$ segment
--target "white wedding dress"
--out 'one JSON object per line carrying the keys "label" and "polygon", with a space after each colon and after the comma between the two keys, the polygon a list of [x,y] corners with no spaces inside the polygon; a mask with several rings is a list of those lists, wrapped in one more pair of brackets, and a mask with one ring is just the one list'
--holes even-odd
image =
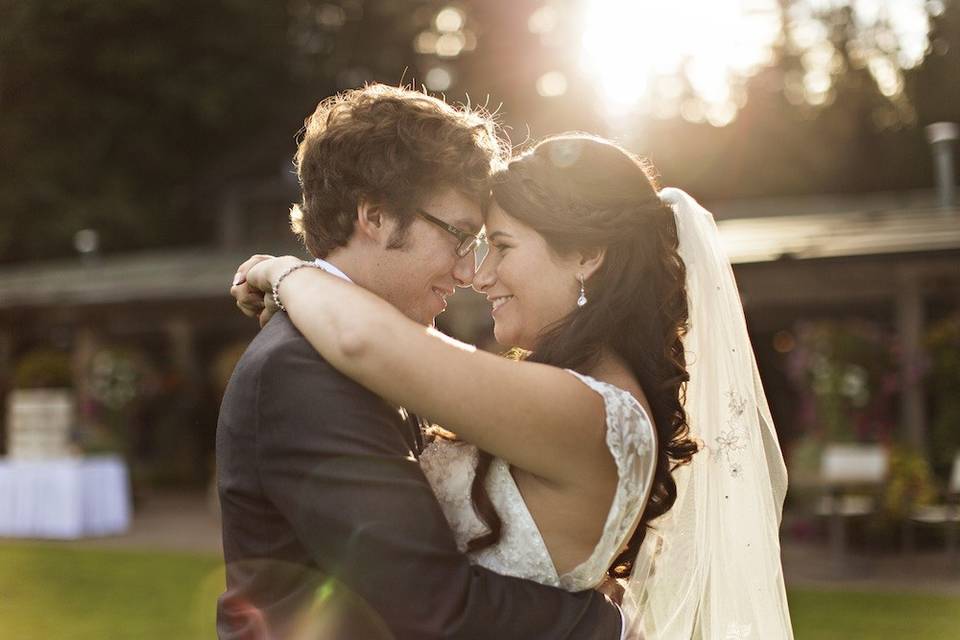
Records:
{"label": "white wedding dress", "polygon": [[[595,587],[602,581],[608,568],[633,533],[649,497],[654,477],[657,451],[653,424],[644,409],[630,393],[613,385],[570,371],[575,376],[603,398],[606,412],[606,442],[617,467],[619,480],[602,535],[590,556],[572,570],[561,575],[557,571],[538,528],[511,474],[509,464],[498,457],[492,461],[486,481],[487,492],[503,523],[501,539],[494,545],[469,554],[473,563],[502,574],[530,580],[571,591],[579,591]],[[427,445],[420,458],[420,463],[452,528],[461,551],[465,551],[469,541],[485,533],[486,529],[473,509],[470,492],[477,456],[477,447],[464,443],[439,439]]]}

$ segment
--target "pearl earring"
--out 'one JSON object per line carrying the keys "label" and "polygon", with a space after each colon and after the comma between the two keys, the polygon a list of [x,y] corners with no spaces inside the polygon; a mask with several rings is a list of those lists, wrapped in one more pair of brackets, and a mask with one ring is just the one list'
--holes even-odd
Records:
{"label": "pearl earring", "polygon": [[580,293],[579,297],[577,301],[577,306],[581,308],[585,306],[588,301],[585,292],[584,279],[582,274],[578,274],[578,279],[580,283]]}

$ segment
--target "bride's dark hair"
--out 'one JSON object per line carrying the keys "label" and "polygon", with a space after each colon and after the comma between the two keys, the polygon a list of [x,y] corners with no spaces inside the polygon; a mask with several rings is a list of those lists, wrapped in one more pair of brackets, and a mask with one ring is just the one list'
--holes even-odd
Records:
{"label": "bride's dark hair", "polygon": [[[629,575],[649,522],[668,511],[676,500],[676,485],[670,473],[675,466],[689,461],[698,448],[690,437],[683,401],[687,372],[682,341],[688,322],[685,265],[679,256],[677,231],[672,210],[660,202],[651,166],[610,141],[582,134],[565,134],[544,140],[493,177],[493,199],[507,214],[541,234],[554,252],[564,256],[575,250],[606,249],[602,267],[585,283],[589,302],[542,331],[533,351],[515,357],[588,373],[606,347],[626,362],[648,399],[659,440],[657,467],[649,501],[634,535],[607,572],[617,578]],[[503,525],[484,487],[492,457],[481,451],[472,488],[473,505],[490,532],[471,541],[469,548],[476,551],[496,543]]]}

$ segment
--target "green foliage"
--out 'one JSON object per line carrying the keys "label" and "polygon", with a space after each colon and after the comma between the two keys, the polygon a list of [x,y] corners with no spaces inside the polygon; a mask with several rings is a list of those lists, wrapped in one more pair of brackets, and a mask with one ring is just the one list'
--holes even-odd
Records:
{"label": "green foliage", "polygon": [[[72,235],[81,228],[98,229],[103,252],[213,242],[218,209],[228,188],[263,181],[287,170],[301,122],[320,98],[367,81],[421,81],[429,68],[442,64],[456,78],[449,98],[504,106],[504,120],[518,140],[572,128],[622,136],[589,105],[589,75],[575,70],[574,53],[544,43],[527,29],[525,17],[542,3],[459,3],[478,39],[476,51],[449,60],[414,54],[412,42],[441,6],[430,0],[212,0],[208,2],[129,0],[0,0],[0,262],[72,255]],[[650,154],[668,183],[679,184],[706,199],[755,195],[848,192],[932,186],[931,156],[920,127],[934,120],[960,120],[960,2],[953,1],[932,21],[931,48],[922,66],[900,70],[905,90],[894,99],[882,95],[867,69],[851,53],[859,42],[883,43],[889,60],[896,62],[899,43],[890,44],[889,24],[861,25],[841,3],[827,3],[820,16],[837,56],[832,93],[824,105],[815,107],[790,97],[807,52],[783,46],[772,65],[737,89],[743,107],[737,120],[722,129],[671,119],[644,118],[644,131],[633,142],[637,151]],[[538,74],[557,66],[573,78],[569,94],[546,101],[533,90]],[[571,44],[575,46],[576,18],[570,17]],[[282,202],[277,205],[279,228],[283,228]],[[782,0],[784,10],[801,0]]]}
{"label": "green foliage", "polygon": [[276,156],[261,144],[263,135],[279,126],[288,131],[297,128],[282,115],[290,78],[285,68],[285,22],[282,4],[223,0],[199,3],[172,0],[167,2],[82,0],[26,0],[5,3],[0,29],[0,161],[4,173],[0,189],[0,260],[70,253],[73,232],[89,226],[100,231],[104,251],[209,240],[213,221],[208,200],[222,182],[251,174],[276,171]]}
{"label": "green foliage", "polygon": [[926,347],[931,361],[926,383],[931,392],[932,404],[932,418],[930,426],[931,454],[934,467],[946,478],[954,456],[960,449],[960,314],[945,319],[932,326],[927,334]]}
{"label": "green foliage", "polygon": [[960,3],[956,0],[945,0],[943,13],[932,19],[929,52],[924,64],[906,74],[906,92],[918,112],[918,120],[922,125],[940,121],[960,121],[960,44]]}
{"label": "green foliage", "polygon": [[789,476],[791,489],[788,495],[792,498],[796,497],[797,489],[814,488],[815,495],[821,495],[821,465],[824,443],[820,435],[816,433],[804,433],[793,445],[789,451],[790,455],[788,462]]}
{"label": "green foliage", "polygon": [[142,374],[139,356],[132,351],[124,349],[103,349],[94,354],[90,364],[89,376],[91,396],[105,408],[112,411],[121,411],[128,407],[138,396],[142,382]]}
{"label": "green foliage", "polygon": [[937,497],[937,491],[930,465],[925,456],[908,448],[900,446],[892,449],[890,453],[890,469],[883,497],[883,506],[885,515],[892,520],[902,520],[913,507],[932,503]]}
{"label": "green foliage", "polygon": [[398,83],[413,54],[410,44],[418,26],[432,17],[416,10],[431,4],[426,0],[342,1],[346,23],[335,29],[320,22],[320,12],[333,3],[314,1],[213,0],[208,2],[131,0],[0,0],[0,233],[0,262],[73,254],[72,235],[81,228],[98,229],[103,252],[185,244],[213,243],[217,214],[225,191],[233,185],[255,183],[287,171],[295,149],[295,134],[316,103],[336,90],[370,80]]}
{"label": "green foliage", "polygon": [[131,452],[132,437],[130,419],[138,404],[142,399],[147,371],[147,364],[143,354],[133,349],[113,347],[101,349],[94,354],[85,373],[91,400],[93,400],[93,415],[96,419],[82,435],[84,450],[89,453],[100,452],[116,452],[129,456]]}
{"label": "green foliage", "polygon": [[51,349],[39,349],[30,352],[21,358],[15,368],[13,382],[14,387],[21,389],[44,388],[68,388],[73,386],[73,378],[69,354]]}
{"label": "green foliage", "polygon": [[798,346],[791,355],[793,379],[800,393],[813,408],[809,414],[814,422],[808,426],[826,442],[873,442],[886,440],[893,432],[891,397],[896,388],[897,365],[891,336],[880,327],[865,321],[830,322],[805,323],[798,332]]}

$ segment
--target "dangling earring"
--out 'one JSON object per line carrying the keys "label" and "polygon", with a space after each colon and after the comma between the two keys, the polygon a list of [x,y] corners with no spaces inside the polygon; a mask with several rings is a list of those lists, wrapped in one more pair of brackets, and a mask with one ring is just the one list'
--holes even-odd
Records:
{"label": "dangling earring", "polygon": [[577,306],[581,308],[587,304],[588,300],[585,294],[584,278],[582,274],[578,274],[578,279],[580,283],[580,293],[579,297],[577,301]]}

